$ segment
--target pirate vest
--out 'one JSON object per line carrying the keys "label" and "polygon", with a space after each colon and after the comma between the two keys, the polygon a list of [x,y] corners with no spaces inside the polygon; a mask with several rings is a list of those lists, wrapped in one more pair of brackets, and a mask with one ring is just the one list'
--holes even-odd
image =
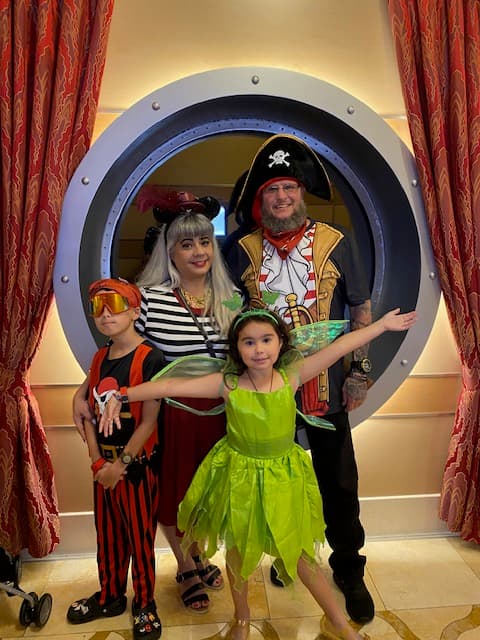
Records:
{"label": "pirate vest", "polygon": [[[152,350],[152,346],[142,342],[135,350],[129,371],[129,375],[128,386],[135,386],[144,382],[143,365],[145,359]],[[89,399],[90,406],[94,409],[94,398],[93,391],[94,387],[99,381],[101,373],[101,366],[108,353],[109,347],[102,347],[96,353],[93,358],[90,370]],[[128,404],[130,412],[134,420],[135,428],[140,424],[142,413],[142,402],[133,402]],[[156,428],[144,445],[144,451],[148,458],[151,454],[154,446],[157,442],[158,436]]]}
{"label": "pirate vest", "polygon": [[[315,285],[316,295],[315,312],[317,321],[328,320],[330,316],[330,310],[334,290],[341,275],[334,263],[329,257],[344,237],[341,231],[322,222],[315,222],[315,230],[313,244],[312,266],[315,274]],[[261,295],[260,286],[260,275],[263,256],[263,236],[260,228],[238,240],[240,245],[246,253],[249,263],[243,272],[241,278],[247,291],[251,306],[260,307],[264,306]],[[318,377],[318,397],[320,401],[328,401],[328,378],[327,371],[323,371]]]}

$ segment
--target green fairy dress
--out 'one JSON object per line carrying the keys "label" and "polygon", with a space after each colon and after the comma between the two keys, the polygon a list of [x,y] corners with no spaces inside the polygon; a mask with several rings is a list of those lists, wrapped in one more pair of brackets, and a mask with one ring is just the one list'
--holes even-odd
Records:
{"label": "green fairy dress", "polygon": [[244,580],[252,574],[265,553],[282,559],[287,573],[293,580],[296,576],[298,559],[302,556],[314,561],[316,542],[323,542],[325,529],[321,498],[311,460],[307,452],[294,442],[296,408],[293,391],[284,369],[279,369],[285,384],[279,389],[266,394],[237,387],[238,378],[232,376],[234,383],[226,404],[227,434],[213,447],[199,467],[185,496],[179,507],[178,528],[185,532],[184,547],[197,540],[209,557],[216,552],[221,541],[227,549],[238,549],[239,567],[233,570]]}

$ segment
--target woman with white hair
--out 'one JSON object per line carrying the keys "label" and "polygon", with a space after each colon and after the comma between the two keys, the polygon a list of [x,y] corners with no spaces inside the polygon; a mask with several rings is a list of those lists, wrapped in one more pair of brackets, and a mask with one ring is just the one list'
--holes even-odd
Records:
{"label": "woman with white hair", "polygon": [[[235,288],[225,268],[210,219],[218,212],[219,204],[214,198],[195,198],[188,193],[163,192],[148,184],[137,201],[138,208],[152,207],[160,232],[148,261],[136,281],[142,293],[141,314],[136,327],[142,334],[162,350],[167,363],[187,355],[204,355],[224,359],[227,354],[227,330],[234,314],[222,302],[232,297]],[[176,526],[178,507],[200,463],[211,448],[225,433],[225,415],[198,416],[170,404],[164,403],[160,415],[161,438],[163,446],[160,468],[160,501],[159,522],[176,558],[178,565],[177,579],[184,604],[191,612],[204,613],[208,607],[208,597],[203,588],[219,589],[223,587],[223,580],[219,569],[203,558],[195,544],[186,558],[180,548],[181,538]],[[222,403],[222,399],[214,400],[197,400],[194,408],[203,411],[212,409]],[[182,403],[181,397],[174,400]]]}

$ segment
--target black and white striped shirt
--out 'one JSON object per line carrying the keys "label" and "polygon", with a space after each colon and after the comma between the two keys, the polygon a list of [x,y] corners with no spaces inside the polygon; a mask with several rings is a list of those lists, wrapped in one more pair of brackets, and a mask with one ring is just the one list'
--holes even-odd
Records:
{"label": "black and white striped shirt", "polygon": [[[145,288],[141,287],[142,298],[141,305],[141,314],[136,324],[137,330],[162,351],[166,361],[170,362],[181,356],[194,355],[210,355],[205,343],[205,339],[189,313],[179,302],[173,292],[161,286]],[[210,317],[197,316],[198,321],[205,331],[216,352],[217,357],[226,358],[228,349],[226,338],[220,338],[218,330]]]}

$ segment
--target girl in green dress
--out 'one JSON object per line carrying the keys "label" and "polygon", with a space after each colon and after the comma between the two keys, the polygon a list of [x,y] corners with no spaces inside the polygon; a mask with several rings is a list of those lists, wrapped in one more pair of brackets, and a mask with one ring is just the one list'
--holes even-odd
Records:
{"label": "girl in green dress", "polygon": [[210,451],[200,466],[179,508],[178,527],[185,532],[184,548],[188,549],[192,541],[198,541],[208,556],[215,554],[220,540],[225,544],[227,569],[234,605],[234,617],[224,638],[245,640],[249,634],[248,579],[265,553],[281,558],[286,573],[293,579],[298,575],[325,613],[321,621],[321,632],[326,639],[357,640],[365,638],[350,626],[315,558],[315,545],[325,539],[321,498],[309,454],[295,443],[295,391],[304,383],[345,355],[387,331],[405,331],[415,323],[416,312],[401,314],[397,308],[369,326],[344,335],[313,355],[298,358],[290,345],[288,327],[274,314],[265,310],[250,310],[239,315],[232,323],[229,334],[230,361],[223,371],[191,379],[168,377],[122,390],[110,400],[99,427],[108,432],[118,424],[121,403],[179,396],[224,398],[227,418],[227,434]]}

